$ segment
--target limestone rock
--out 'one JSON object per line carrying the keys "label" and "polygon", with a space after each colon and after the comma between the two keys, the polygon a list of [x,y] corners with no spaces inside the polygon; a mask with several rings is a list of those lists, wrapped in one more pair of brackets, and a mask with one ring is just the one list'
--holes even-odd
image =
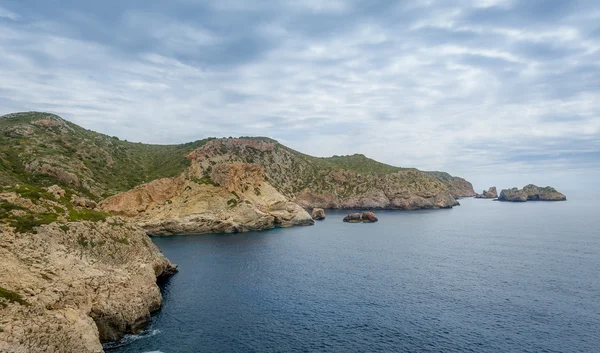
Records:
{"label": "limestone rock", "polygon": [[21,296],[22,302],[10,302],[0,306],[0,326],[5,331],[0,334],[0,352],[68,352],[97,353],[102,352],[101,341],[115,340],[127,333],[135,333],[148,321],[151,312],[158,309],[161,304],[161,294],[156,282],[157,277],[173,274],[176,267],[167,260],[139,227],[122,219],[113,217],[104,222],[75,222],[62,225],[55,223],[39,227],[36,235],[17,233],[4,225],[0,225],[0,255],[1,261],[0,287]]}
{"label": "limestone rock", "polygon": [[375,215],[373,212],[363,212],[362,214],[358,213],[352,213],[347,215],[343,220],[344,222],[353,223],[373,223],[378,221],[377,217]]}
{"label": "limestone rock", "polygon": [[81,196],[73,195],[71,198],[71,203],[75,206],[80,207],[93,209],[97,206],[96,202],[93,201]]}
{"label": "limestone rock", "polygon": [[361,214],[359,213],[351,213],[344,217],[343,221],[346,222],[353,223],[357,223],[361,222]]}
{"label": "limestone rock", "polygon": [[511,189],[506,189],[502,190],[498,199],[500,201],[520,202],[533,201],[566,201],[566,196],[558,191],[554,188],[549,186],[545,187],[540,187],[530,184],[521,189],[515,187]]}
{"label": "limestone rock", "polygon": [[478,194],[474,197],[478,198],[491,199],[498,198],[498,195],[497,190],[495,186],[492,187],[490,187],[486,192],[485,190],[481,193],[483,194]]}
{"label": "limestone rock", "polygon": [[65,190],[60,187],[61,186],[55,185],[49,186],[46,190],[51,194],[57,199],[58,199],[62,198],[65,194]]}
{"label": "limestone rock", "polygon": [[377,222],[378,220],[378,219],[373,212],[363,212],[361,216],[361,220],[364,222]]}
{"label": "limestone rock", "polygon": [[264,172],[260,166],[243,163],[224,163],[214,166],[210,177],[188,179],[184,177],[160,179],[104,200],[100,206],[104,210],[134,218],[138,224],[154,236],[163,236],[181,234],[231,233],[269,229],[277,226],[284,227],[315,224],[313,220],[305,210],[279,193],[264,178]]}
{"label": "limestone rock", "polygon": [[314,208],[312,211],[312,218],[315,220],[322,220],[326,218],[324,209],[320,208]]}

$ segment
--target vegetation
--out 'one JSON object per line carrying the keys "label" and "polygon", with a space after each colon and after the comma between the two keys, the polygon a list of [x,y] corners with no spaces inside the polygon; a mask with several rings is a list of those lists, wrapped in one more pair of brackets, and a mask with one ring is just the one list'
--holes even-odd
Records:
{"label": "vegetation", "polygon": [[12,302],[17,303],[21,305],[27,306],[31,305],[25,300],[24,300],[20,294],[16,293],[2,287],[0,287],[0,305],[1,305],[5,302]]}

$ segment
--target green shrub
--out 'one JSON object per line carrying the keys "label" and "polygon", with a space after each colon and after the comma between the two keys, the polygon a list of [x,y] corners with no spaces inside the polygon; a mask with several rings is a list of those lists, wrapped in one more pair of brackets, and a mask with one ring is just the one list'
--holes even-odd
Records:
{"label": "green shrub", "polygon": [[0,299],[2,299],[9,302],[13,302],[17,303],[21,305],[27,306],[31,305],[25,300],[24,300],[20,294],[13,292],[2,287],[0,287]]}
{"label": "green shrub", "polygon": [[69,211],[68,221],[72,222],[81,221],[89,221],[94,222],[105,221],[109,214],[105,213],[105,212],[87,209],[77,210],[73,209]]}
{"label": "green shrub", "polygon": [[52,213],[41,213],[39,214],[29,214],[22,216],[15,216],[9,221],[9,225],[14,228],[16,232],[23,233],[29,232],[36,233],[38,232],[33,229],[45,224],[49,224],[56,221],[59,215]]}

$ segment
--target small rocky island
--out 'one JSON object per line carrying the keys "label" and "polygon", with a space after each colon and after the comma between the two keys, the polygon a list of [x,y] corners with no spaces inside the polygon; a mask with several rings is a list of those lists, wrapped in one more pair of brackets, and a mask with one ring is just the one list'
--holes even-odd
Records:
{"label": "small rocky island", "polygon": [[535,201],[566,201],[566,196],[558,191],[554,188],[549,186],[545,187],[540,187],[530,184],[521,189],[515,188],[502,190],[498,199],[500,201],[518,202]]}
{"label": "small rocky island", "polygon": [[476,194],[475,197],[476,198],[491,199],[498,198],[497,188],[495,186],[491,186],[486,192],[485,190],[481,193],[483,194]]}
{"label": "small rocky island", "polygon": [[358,213],[356,213],[348,214],[343,220],[344,222],[353,223],[373,223],[378,221],[378,219],[373,212],[363,212],[362,214]]}
{"label": "small rocky island", "polygon": [[321,220],[325,219],[325,213],[323,209],[321,208],[314,208],[311,215],[313,220]]}

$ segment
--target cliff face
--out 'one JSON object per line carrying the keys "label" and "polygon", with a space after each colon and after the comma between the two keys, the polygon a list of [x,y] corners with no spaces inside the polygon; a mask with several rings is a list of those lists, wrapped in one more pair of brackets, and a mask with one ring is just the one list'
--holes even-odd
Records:
{"label": "cliff face", "polygon": [[545,187],[540,187],[530,184],[521,189],[516,188],[502,190],[498,199],[500,201],[522,202],[531,201],[566,201],[566,196],[558,191],[554,188],[549,186]]}
{"label": "cliff face", "polygon": [[264,169],[266,178],[271,185],[284,195],[306,208],[381,208],[400,209],[447,208],[458,204],[451,194],[462,195],[471,194],[468,190],[470,183],[463,183],[460,178],[449,177],[449,181],[436,178],[416,169],[400,168],[383,164],[360,155],[325,158],[318,158],[305,155],[283,146],[272,140],[253,138],[212,140],[187,155],[192,162],[189,172],[192,177],[200,177],[211,173],[212,167],[225,162],[243,162],[260,164]]}
{"label": "cliff face", "polygon": [[222,163],[213,168],[210,176],[188,179],[184,177],[160,179],[141,186],[130,191],[107,199],[101,203],[101,208],[109,212],[134,217],[137,223],[153,235],[157,236],[183,234],[227,233],[269,229],[278,226],[285,227],[299,225],[311,225],[315,223],[308,213],[298,205],[288,200],[264,180],[264,171],[260,166],[242,163]]}
{"label": "cliff face", "polygon": [[161,297],[156,278],[173,272],[174,267],[159,251],[140,228],[119,218],[110,218],[102,222],[74,222],[61,224],[55,223],[36,228],[36,233],[19,233],[7,226],[0,226],[0,321],[0,352],[102,352],[101,341],[116,340],[126,333],[135,333],[149,320],[151,312],[159,308],[161,304]]}
{"label": "cliff face", "polygon": [[428,176],[432,177],[447,186],[450,192],[454,198],[471,197],[475,196],[476,194],[471,183],[463,178],[452,176],[450,174],[443,172],[425,172]]}

